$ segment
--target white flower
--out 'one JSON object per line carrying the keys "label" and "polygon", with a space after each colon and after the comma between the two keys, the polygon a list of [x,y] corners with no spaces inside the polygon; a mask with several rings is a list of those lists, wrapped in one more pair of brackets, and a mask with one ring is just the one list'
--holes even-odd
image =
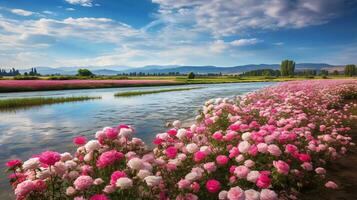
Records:
{"label": "white flower", "polygon": [[177,159],[181,161],[184,161],[187,157],[187,155],[182,153],[180,153],[177,155]]}
{"label": "white flower", "polygon": [[133,186],[133,184],[132,180],[126,177],[122,177],[118,179],[116,183],[116,186],[120,188],[121,189],[127,189]]}
{"label": "white flower", "polygon": [[200,149],[200,151],[204,152],[207,156],[208,155],[211,153],[211,148],[207,146],[201,146]]}
{"label": "white flower", "polygon": [[100,145],[98,141],[96,140],[91,140],[87,142],[84,147],[85,147],[85,148],[87,152],[91,152],[95,150],[98,150],[100,147]]}
{"label": "white flower", "polygon": [[162,180],[162,177],[160,176],[148,176],[144,179],[148,186],[155,186],[159,185]]}
{"label": "white flower", "polygon": [[228,192],[224,190],[222,190],[218,195],[218,199],[221,200],[227,200],[227,196]]}
{"label": "white flower", "polygon": [[198,151],[198,147],[195,143],[191,143],[187,145],[186,148],[189,153],[194,153]]}
{"label": "white flower", "polygon": [[133,132],[132,129],[125,128],[121,128],[119,134],[119,135],[123,137],[128,138],[132,135]]}
{"label": "white flower", "polygon": [[251,136],[251,133],[250,132],[246,132],[242,134],[242,140],[246,141],[250,140]]}
{"label": "white flower", "polygon": [[175,120],[173,123],[173,126],[176,128],[180,128],[181,126],[181,122],[179,120]]}
{"label": "white flower", "polygon": [[39,159],[40,158],[30,158],[30,159],[24,162],[23,165],[24,170],[33,170],[38,168],[40,164]]}
{"label": "white flower", "polygon": [[186,129],[179,129],[177,132],[176,137],[180,139],[181,140],[185,138],[186,136]]}
{"label": "white flower", "polygon": [[241,154],[239,155],[235,158],[236,162],[240,162],[244,160],[245,159],[243,155]]}
{"label": "white flower", "polygon": [[250,147],[251,146],[249,142],[245,141],[243,141],[239,143],[238,148],[241,153],[247,153]]}
{"label": "white flower", "polygon": [[143,161],[141,159],[137,158],[133,158],[129,160],[127,164],[130,168],[135,170],[139,170],[143,168]]}
{"label": "white flower", "polygon": [[140,170],[137,174],[137,176],[141,179],[143,179],[147,177],[148,176],[152,175],[152,173],[150,171],[146,170]]}
{"label": "white flower", "polygon": [[243,193],[245,193],[245,200],[259,200],[260,196],[259,192],[255,191],[257,190],[250,189],[248,190],[247,190]]}
{"label": "white flower", "polygon": [[61,155],[61,161],[65,162],[66,161],[71,160],[73,158],[71,154],[67,152],[63,153]]}
{"label": "white flower", "polygon": [[247,180],[250,182],[255,183],[257,179],[258,179],[260,174],[259,171],[250,171],[247,176]]}
{"label": "white flower", "polygon": [[90,162],[93,158],[93,151],[91,151],[85,155],[83,159],[85,160],[83,161]]}
{"label": "white flower", "polygon": [[73,169],[77,166],[77,163],[72,160],[69,160],[65,162],[65,164],[66,168]]}
{"label": "white flower", "polygon": [[188,173],[185,177],[185,179],[192,182],[193,181],[197,180],[199,177],[199,175],[195,172],[192,172]]}

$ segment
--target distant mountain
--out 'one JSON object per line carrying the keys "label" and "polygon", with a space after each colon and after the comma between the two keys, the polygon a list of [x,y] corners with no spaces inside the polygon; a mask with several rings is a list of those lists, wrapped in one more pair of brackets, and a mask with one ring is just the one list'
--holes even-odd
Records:
{"label": "distant mountain", "polygon": [[[46,75],[53,74],[72,75],[76,74],[78,69],[82,68],[86,68],[90,70],[95,74],[102,75],[114,75],[122,73],[131,73],[135,72],[150,73],[161,73],[178,72],[183,74],[187,73],[192,72],[200,74],[215,73],[232,74],[241,73],[252,70],[263,69],[272,69],[276,70],[280,69],[280,64],[249,64],[247,65],[235,66],[231,67],[209,66],[190,66],[168,65],[150,65],[136,68],[124,66],[111,66],[97,67],[93,66],[89,67],[62,67],[58,68],[44,67],[36,67],[37,71],[41,74]],[[341,66],[327,64],[325,63],[297,63],[296,66],[296,71],[307,69],[321,70],[323,69],[332,71],[332,69],[341,69]],[[30,71],[30,69],[25,70],[20,70],[21,73]]]}

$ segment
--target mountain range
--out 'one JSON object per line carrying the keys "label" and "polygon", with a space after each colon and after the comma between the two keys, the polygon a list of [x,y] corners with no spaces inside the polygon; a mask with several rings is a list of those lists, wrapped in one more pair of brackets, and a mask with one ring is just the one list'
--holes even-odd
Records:
{"label": "mountain range", "polygon": [[[202,74],[212,73],[233,74],[237,74],[242,73],[248,71],[260,69],[272,69],[276,70],[281,68],[279,64],[250,64],[248,65],[243,65],[230,67],[210,66],[191,66],[169,65],[150,65],[142,67],[115,66],[110,66],[98,67],[94,66],[88,67],[81,67],[77,66],[73,67],[61,67],[57,68],[49,67],[36,67],[37,71],[41,74],[46,75],[55,74],[68,75],[72,75],[76,74],[78,69],[82,68],[86,68],[90,70],[95,74],[100,75],[115,75],[117,74],[138,72],[147,73],[161,73],[178,72],[184,74],[191,72]],[[341,71],[344,68],[340,65],[332,65],[324,63],[296,63],[296,71],[307,69],[318,70],[328,70],[330,71],[337,70]],[[19,70],[22,73],[30,71],[30,69]]]}

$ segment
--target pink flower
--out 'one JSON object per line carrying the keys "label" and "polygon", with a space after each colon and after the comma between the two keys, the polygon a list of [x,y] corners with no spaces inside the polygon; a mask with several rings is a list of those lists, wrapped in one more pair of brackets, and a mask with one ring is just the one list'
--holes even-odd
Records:
{"label": "pink flower", "polygon": [[99,159],[98,159],[96,164],[98,168],[103,168],[110,165],[114,164],[117,161],[123,158],[125,156],[122,153],[115,150],[111,150],[111,151],[104,152],[104,153],[100,155]]}
{"label": "pink flower", "polygon": [[243,200],[245,199],[245,195],[243,190],[238,186],[234,187],[230,188],[230,189],[227,194],[227,198],[230,200]]}
{"label": "pink flower", "polygon": [[117,138],[118,134],[118,130],[114,128],[113,128],[108,127],[104,129],[104,132],[106,136],[108,139],[112,139],[112,140]]}
{"label": "pink flower", "polygon": [[236,166],[234,173],[238,178],[246,178],[249,172],[250,172],[249,168],[245,167],[247,166],[242,165],[237,167]]}
{"label": "pink flower", "polygon": [[92,177],[84,175],[80,176],[74,181],[74,183],[75,189],[80,190],[85,190],[92,186],[93,185],[93,181]]}
{"label": "pink flower", "polygon": [[205,163],[203,167],[205,168],[203,169],[206,169],[208,173],[212,173],[212,172],[216,171],[217,168],[214,162],[207,162],[209,163]]}
{"label": "pink flower", "polygon": [[165,151],[166,156],[171,159],[175,158],[177,154],[177,149],[175,147],[171,146],[172,147],[168,147]]}
{"label": "pink flower", "polygon": [[221,141],[223,138],[223,136],[221,132],[215,132],[212,136],[212,138],[218,141]]}
{"label": "pink flower", "polygon": [[95,194],[97,195],[93,195],[90,199],[91,200],[109,200],[109,199],[106,195],[102,194]]}
{"label": "pink flower", "polygon": [[112,173],[110,183],[111,185],[115,185],[118,179],[124,177],[126,177],[127,176],[125,172],[120,171],[116,171]]}
{"label": "pink flower", "polygon": [[289,165],[285,162],[281,160],[277,161],[273,161],[273,164],[275,168],[276,168],[278,173],[286,175],[289,173],[289,169],[290,169]]}
{"label": "pink flower", "polygon": [[261,173],[257,180],[256,185],[260,188],[266,188],[270,186],[271,181],[269,177],[266,173]]}
{"label": "pink flower", "polygon": [[219,191],[221,187],[220,182],[214,179],[210,179],[212,180],[208,180],[206,183],[206,189],[211,193],[215,193]]}
{"label": "pink flower", "polygon": [[277,145],[273,144],[272,144],[268,146],[268,152],[272,155],[276,156],[280,156],[281,155],[281,151],[279,147]]}
{"label": "pink flower", "polygon": [[310,162],[311,160],[311,158],[308,154],[304,154],[302,153],[298,155],[299,160],[303,162]]}
{"label": "pink flower", "polygon": [[60,161],[61,157],[59,153],[51,151],[44,151],[46,152],[42,152],[39,157],[39,161],[44,164],[49,165],[53,165],[57,162]]}
{"label": "pink flower", "polygon": [[178,184],[178,188],[180,189],[184,189],[189,187],[191,182],[185,179],[181,179],[177,184]]}
{"label": "pink flower", "polygon": [[11,160],[6,163],[6,165],[7,167],[12,169],[18,167],[22,165],[22,161],[17,159],[13,159],[15,160]]}
{"label": "pink flower", "polygon": [[206,155],[203,151],[196,151],[198,152],[194,153],[194,161],[196,162],[200,162],[205,159]]}
{"label": "pink flower", "polygon": [[191,187],[191,188],[194,192],[198,192],[200,190],[200,186],[197,182],[193,182],[190,187]]}
{"label": "pink flower", "polygon": [[35,186],[35,190],[37,191],[41,191],[40,192],[46,189],[47,187],[46,182],[43,180],[40,179],[36,180],[33,182]]}
{"label": "pink flower", "polygon": [[333,189],[337,189],[338,187],[338,186],[335,182],[331,181],[328,181],[325,185],[326,188]]}
{"label": "pink flower", "polygon": [[35,189],[35,185],[32,181],[28,180],[26,180],[22,182],[17,185],[15,191],[14,191],[16,196],[17,196],[18,199],[23,199],[31,192]]}
{"label": "pink flower", "polygon": [[177,130],[175,129],[171,129],[166,132],[171,136],[176,136],[177,132]]}
{"label": "pink flower", "polygon": [[79,137],[76,137],[73,139],[73,143],[76,145],[80,146],[84,145],[87,141],[86,137],[82,136],[77,136]]}
{"label": "pink flower", "polygon": [[318,174],[325,174],[326,172],[326,170],[324,168],[320,167],[319,167],[315,169],[315,172]]}
{"label": "pink flower", "polygon": [[220,155],[216,157],[216,161],[218,165],[226,165],[228,162],[229,158],[227,156],[223,155]]}
{"label": "pink flower", "polygon": [[278,200],[278,195],[272,190],[266,189],[262,189],[261,193],[260,194],[260,200]]}

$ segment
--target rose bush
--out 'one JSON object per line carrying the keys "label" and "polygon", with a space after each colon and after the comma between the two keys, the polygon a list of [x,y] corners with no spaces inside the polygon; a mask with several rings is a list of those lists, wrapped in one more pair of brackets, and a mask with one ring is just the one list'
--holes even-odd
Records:
{"label": "rose bush", "polygon": [[81,137],[74,139],[74,143],[78,147],[74,155],[47,151],[24,162],[17,160],[6,163],[12,173],[9,177],[17,199],[175,199],[179,200],[190,199],[268,200],[296,198],[300,191],[308,187],[320,186],[332,189],[338,188],[338,184],[326,179],[325,164],[345,154],[349,146],[354,144],[348,135],[349,125],[355,116],[349,115],[348,110],[357,104],[345,103],[344,99],[357,96],[357,81],[344,80],[325,81],[301,81],[284,83],[232,99],[217,99],[207,101],[196,118],[196,122],[189,128],[181,127],[179,120],[173,123],[174,127],[166,132],[157,134],[153,142],[155,147],[150,151],[141,140],[133,137],[134,129],[126,124],[113,128],[107,127],[95,134],[95,139],[91,140]]}

